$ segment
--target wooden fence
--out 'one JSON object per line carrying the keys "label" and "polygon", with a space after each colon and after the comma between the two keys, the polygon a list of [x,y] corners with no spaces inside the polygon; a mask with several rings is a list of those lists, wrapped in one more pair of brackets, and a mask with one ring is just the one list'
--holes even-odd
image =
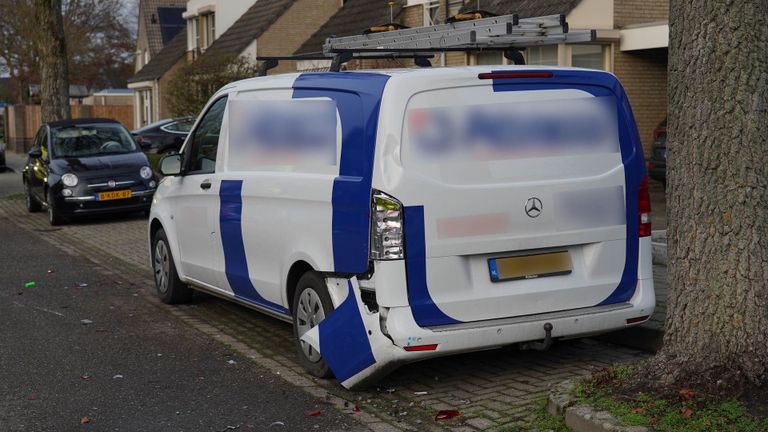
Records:
{"label": "wooden fence", "polygon": [[[6,141],[9,149],[18,153],[24,153],[30,149],[34,137],[42,123],[40,105],[14,105],[5,108],[5,129]],[[71,112],[72,118],[110,118],[118,121],[130,130],[134,128],[133,109],[132,105],[71,105]]]}

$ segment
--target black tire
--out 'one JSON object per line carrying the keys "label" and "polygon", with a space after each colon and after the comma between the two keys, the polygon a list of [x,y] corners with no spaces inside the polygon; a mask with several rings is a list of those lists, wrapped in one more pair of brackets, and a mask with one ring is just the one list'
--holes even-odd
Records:
{"label": "black tire", "polygon": [[28,212],[32,213],[41,212],[41,205],[39,201],[32,195],[31,189],[27,184],[25,188],[26,192],[26,207]]}
{"label": "black tire", "polygon": [[168,304],[179,304],[189,302],[194,294],[193,290],[179,279],[173,259],[171,250],[164,230],[161,228],[155,234],[152,240],[152,263],[157,293],[162,302]]}
{"label": "black tire", "polygon": [[52,226],[56,226],[64,224],[66,221],[57,208],[55,202],[52,192],[49,190],[46,196],[47,197],[48,217],[49,224]]}
{"label": "black tire", "polygon": [[[299,338],[299,328],[306,325],[301,322],[307,322],[299,317],[303,314],[300,310],[305,310],[306,302],[301,301],[307,295],[314,296],[315,300],[320,299],[315,304],[323,310],[323,317],[328,315],[334,308],[323,277],[317,272],[311,271],[304,274],[299,280],[297,284],[293,301],[293,327],[296,344],[297,356],[300,364],[312,375],[321,378],[329,378],[333,376],[332,372],[320,355],[307,344],[303,345]],[[322,319],[315,321],[311,319],[309,324],[309,328],[315,327]],[[306,353],[305,349],[309,350],[310,354]]]}

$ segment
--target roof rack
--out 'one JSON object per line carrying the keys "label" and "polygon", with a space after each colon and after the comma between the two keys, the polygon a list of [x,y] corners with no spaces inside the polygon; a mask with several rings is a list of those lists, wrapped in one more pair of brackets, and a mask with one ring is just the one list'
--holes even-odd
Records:
{"label": "roof rack", "polygon": [[520,19],[517,14],[507,15],[460,21],[437,25],[378,32],[371,32],[361,35],[327,38],[322,53],[317,53],[287,57],[261,57],[256,59],[265,60],[263,73],[276,66],[278,60],[302,60],[315,59],[332,60],[330,71],[339,71],[342,65],[353,58],[414,58],[418,66],[430,66],[429,60],[435,52],[496,50],[504,52],[504,56],[516,64],[524,64],[523,57],[519,50],[527,47],[565,43],[591,42],[596,40],[596,30],[583,30],[571,32],[563,14]]}

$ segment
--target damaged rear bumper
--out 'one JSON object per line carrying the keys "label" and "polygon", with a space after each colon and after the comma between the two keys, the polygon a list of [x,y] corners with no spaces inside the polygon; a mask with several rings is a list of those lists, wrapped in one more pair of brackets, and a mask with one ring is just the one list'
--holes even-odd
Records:
{"label": "damaged rear bumper", "polygon": [[651,316],[655,305],[653,279],[639,279],[635,293],[630,302],[582,309],[425,328],[418,326],[409,307],[382,308],[379,312],[371,313],[362,301],[357,280],[353,279],[327,279],[327,285],[336,309],[316,327],[300,337],[319,351],[342,385],[350,389],[363,387],[373,383],[403,364],[435,357],[496,348],[518,343],[545,339],[544,324],[551,324],[551,337],[555,339],[579,337],[621,329],[642,323],[637,318]]}

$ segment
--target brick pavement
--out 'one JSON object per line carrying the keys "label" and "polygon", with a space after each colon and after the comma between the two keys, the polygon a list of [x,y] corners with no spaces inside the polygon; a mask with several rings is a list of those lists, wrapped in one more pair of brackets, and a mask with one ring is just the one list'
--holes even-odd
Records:
{"label": "brick pavement", "polygon": [[[155,299],[146,243],[146,222],[143,218],[126,216],[108,221],[90,220],[54,228],[49,226],[43,214],[28,214],[24,209],[22,200],[0,200],[0,223],[14,222],[21,227],[36,232],[44,239],[66,250],[83,255],[114,274],[116,282],[130,284],[161,313],[169,313],[206,335],[219,341],[329,404],[356,416],[374,430],[450,430],[459,431],[492,430],[507,431],[526,430],[540,400],[546,396],[549,386],[575,376],[587,374],[592,368],[643,359],[648,355],[638,351],[588,339],[558,342],[547,352],[520,351],[508,348],[430,360],[402,367],[371,389],[351,393],[332,380],[319,380],[306,375],[296,362],[290,325],[228,302],[200,294],[192,304],[172,307],[162,304]],[[435,423],[432,418],[439,409],[460,409],[461,417],[447,422]],[[362,411],[355,414],[351,408],[358,404]],[[414,395],[425,390],[427,395]],[[3,253],[10,251],[6,244]]]}

